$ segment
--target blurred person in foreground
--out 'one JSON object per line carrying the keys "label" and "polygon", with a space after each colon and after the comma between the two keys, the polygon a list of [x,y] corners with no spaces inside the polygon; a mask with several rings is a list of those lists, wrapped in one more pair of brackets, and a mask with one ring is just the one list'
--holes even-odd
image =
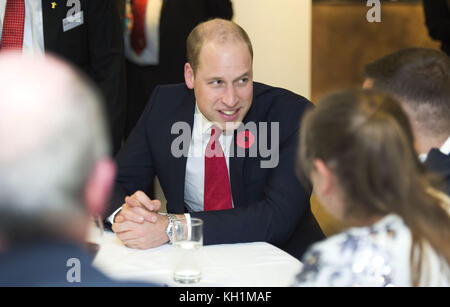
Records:
{"label": "blurred person in foreground", "polygon": [[386,94],[371,90],[353,90],[334,94],[321,101],[315,109],[308,112],[302,122],[298,156],[299,168],[309,178],[304,181],[311,182],[319,199],[327,211],[351,228],[312,246],[303,257],[304,268],[296,277],[295,285],[300,286],[450,286],[450,215],[450,200],[447,195],[435,189],[424,168],[417,159],[413,144],[413,138],[408,119],[398,102]]}
{"label": "blurred person in foreground", "polygon": [[[108,156],[109,144],[99,95],[82,77],[61,61],[49,56],[45,59],[4,53],[0,57],[0,91],[2,95],[0,102],[0,145],[0,252],[0,286],[123,286],[127,284],[114,282],[91,266],[92,260],[83,248],[88,229],[89,215],[97,216],[103,213],[103,208],[110,192],[115,173],[115,165]],[[80,271],[79,279],[69,271],[75,267],[78,263]]]}
{"label": "blurred person in foreground", "polygon": [[401,104],[410,120],[414,134],[416,149],[419,153],[419,159],[431,170],[439,174],[442,179],[441,189],[450,195],[450,58],[440,51],[424,48],[408,48],[385,56],[365,66],[365,74],[366,78],[363,87],[378,89],[392,94]]}

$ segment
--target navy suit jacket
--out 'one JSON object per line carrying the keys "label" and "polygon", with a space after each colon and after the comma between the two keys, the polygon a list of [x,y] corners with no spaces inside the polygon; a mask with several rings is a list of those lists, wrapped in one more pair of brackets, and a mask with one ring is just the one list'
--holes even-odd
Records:
{"label": "navy suit jacket", "polygon": [[446,155],[438,149],[432,149],[428,154],[425,164],[429,169],[435,172],[441,176],[443,180],[443,191],[450,196],[450,155]]}
{"label": "navy suit jacket", "polygon": [[[234,209],[228,210],[190,213],[192,217],[200,217],[204,222],[204,244],[217,244],[260,241],[265,241],[280,247],[299,258],[310,244],[324,237],[310,210],[310,191],[303,188],[296,176],[295,163],[300,119],[304,111],[313,105],[306,99],[286,90],[269,86],[255,82],[252,106],[244,119],[244,124],[255,122],[258,130],[253,132],[256,138],[261,135],[259,123],[267,121],[269,146],[272,139],[271,123],[279,123],[279,157],[279,164],[274,168],[261,168],[261,161],[268,160],[259,149],[256,157],[251,157],[247,148],[244,157],[240,154],[229,158],[230,178]],[[178,131],[171,132],[174,122],[184,122],[192,129],[194,120],[195,100],[193,91],[188,89],[184,83],[157,87],[141,118],[125,144],[117,156],[118,172],[110,213],[123,204],[126,195],[130,195],[138,190],[147,191],[152,184],[155,174],[159,178],[161,186],[167,199],[167,212],[180,214],[185,212],[184,194],[186,165],[187,159],[186,155],[178,158],[171,154],[172,143],[180,136]],[[233,144],[235,154],[239,149],[234,139]],[[187,154],[189,146],[185,143],[183,148]]]}
{"label": "navy suit jacket", "polygon": [[423,5],[425,17],[426,25],[428,29],[428,32],[431,38],[437,40],[441,41],[441,48],[443,52],[450,56],[450,2],[447,0],[423,0]]}
{"label": "navy suit jacket", "polygon": [[[102,273],[92,266],[92,258],[81,248],[77,245],[72,243],[55,241],[39,241],[37,242],[19,245],[8,251],[0,254],[0,286],[5,287],[107,287],[143,286],[147,287],[156,285],[151,284],[113,281]],[[80,281],[69,282],[66,276],[75,277],[71,270],[75,268],[74,264],[67,261],[72,258],[79,260],[80,276]]]}

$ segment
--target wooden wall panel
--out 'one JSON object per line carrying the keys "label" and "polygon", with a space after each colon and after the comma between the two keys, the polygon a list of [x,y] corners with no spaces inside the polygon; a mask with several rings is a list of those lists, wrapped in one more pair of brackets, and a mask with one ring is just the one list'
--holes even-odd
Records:
{"label": "wooden wall panel", "polygon": [[362,4],[338,4],[334,5],[322,3],[313,3],[312,17],[312,99],[315,103],[325,93],[342,88],[357,86],[361,85],[363,68],[365,64],[387,54],[406,47],[421,46],[433,48],[439,48],[439,43],[433,41],[428,37],[421,1],[413,4],[401,3],[381,3],[381,23],[369,23],[366,19],[366,13],[370,8],[365,5],[366,1],[361,0]]}

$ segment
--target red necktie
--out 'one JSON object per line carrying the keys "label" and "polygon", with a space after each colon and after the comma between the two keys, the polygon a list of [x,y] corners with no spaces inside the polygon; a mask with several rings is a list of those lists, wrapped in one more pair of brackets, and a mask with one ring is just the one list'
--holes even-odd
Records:
{"label": "red necktie", "polygon": [[204,211],[215,210],[224,210],[232,208],[231,190],[227,166],[223,151],[220,143],[218,139],[222,131],[214,126],[213,127],[211,133],[211,137],[205,151],[205,173],[204,196]]}
{"label": "red necktie", "polygon": [[7,0],[4,18],[2,31],[1,48],[3,50],[17,50],[21,51],[23,46],[24,27],[25,15],[25,5],[24,0]]}
{"label": "red necktie", "polygon": [[147,0],[134,0],[132,4],[133,24],[131,34],[130,36],[131,40],[131,47],[133,48],[137,55],[140,55],[146,46],[145,27],[145,16],[147,4]]}

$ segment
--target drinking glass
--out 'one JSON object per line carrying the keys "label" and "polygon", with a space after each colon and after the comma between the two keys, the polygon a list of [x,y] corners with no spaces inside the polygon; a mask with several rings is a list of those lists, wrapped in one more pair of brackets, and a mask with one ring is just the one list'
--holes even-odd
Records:
{"label": "drinking glass", "polygon": [[175,259],[174,280],[179,283],[186,284],[190,284],[199,282],[201,278],[201,268],[202,256],[201,252],[203,244],[203,221],[198,218],[191,218],[190,224],[184,220],[175,222],[173,232],[173,244],[175,252]]}

